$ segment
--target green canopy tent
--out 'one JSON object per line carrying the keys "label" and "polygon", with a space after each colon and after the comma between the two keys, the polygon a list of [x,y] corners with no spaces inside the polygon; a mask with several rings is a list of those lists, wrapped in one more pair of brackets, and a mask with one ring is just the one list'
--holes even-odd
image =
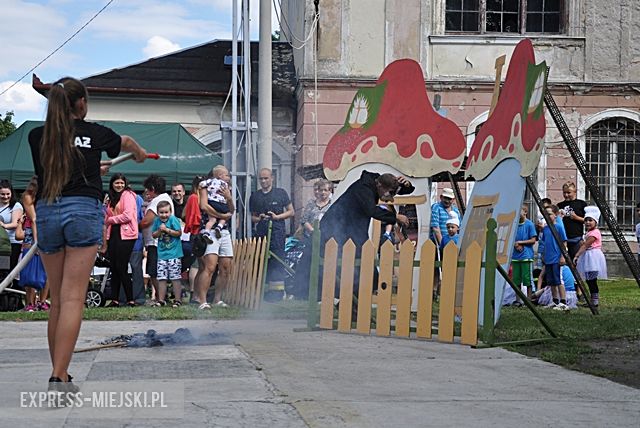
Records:
{"label": "green canopy tent", "polygon": [[[206,175],[213,167],[222,163],[222,159],[202,144],[179,124],[149,123],[133,123],[104,121],[98,122],[112,129],[119,134],[131,136],[150,153],[157,153],[163,156],[158,160],[150,159],[140,165],[132,160],[124,162],[111,168],[110,172],[120,172],[125,174],[134,190],[141,191],[144,179],[151,174],[158,174],[166,179],[168,190],[170,185],[177,182],[184,183],[188,193],[194,176],[198,174]],[[0,179],[8,179],[16,190],[24,190],[33,174],[33,165],[28,140],[29,133],[33,128],[43,125],[42,121],[27,121],[0,143]],[[110,178],[110,174],[103,177],[104,189],[106,189]]]}

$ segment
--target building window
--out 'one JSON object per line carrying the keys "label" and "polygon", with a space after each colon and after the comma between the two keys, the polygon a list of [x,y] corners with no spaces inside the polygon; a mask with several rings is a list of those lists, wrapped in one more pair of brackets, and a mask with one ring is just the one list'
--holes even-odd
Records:
{"label": "building window", "polygon": [[446,0],[445,21],[445,31],[449,33],[478,33],[482,34],[491,33],[516,34],[536,33],[547,34],[558,34],[562,32],[562,24],[563,0]]}
{"label": "building window", "polygon": [[[616,217],[621,230],[634,230],[634,219],[635,205],[640,199],[640,123],[624,117],[614,117],[597,122],[586,131],[585,138],[585,156],[588,168],[595,180],[604,198],[608,201],[612,212]],[[586,194],[586,201],[592,199],[587,189]]]}

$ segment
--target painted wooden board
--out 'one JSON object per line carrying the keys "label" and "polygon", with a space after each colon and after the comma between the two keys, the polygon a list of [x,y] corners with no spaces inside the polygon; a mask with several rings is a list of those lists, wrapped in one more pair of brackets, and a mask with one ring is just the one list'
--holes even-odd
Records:
{"label": "painted wooden board", "polygon": [[495,108],[478,133],[468,155],[466,177],[473,177],[478,181],[487,177],[499,163],[508,158],[518,159],[521,167],[519,174],[523,177],[531,176],[538,165],[543,147],[546,130],[544,111],[544,93],[546,85],[547,66],[545,62],[536,65],[533,46],[530,40],[524,39],[518,43],[512,55],[504,84]]}
{"label": "painted wooden board", "polygon": [[336,277],[337,269],[337,251],[338,247],[336,242],[334,239],[330,239],[326,244],[325,248],[323,277],[320,322],[320,328],[327,329],[333,329],[334,302]]}
{"label": "painted wooden board", "polygon": [[417,308],[417,326],[416,335],[420,338],[431,338],[432,334],[432,309],[433,303],[434,273],[434,266],[436,247],[434,243],[429,240],[423,244],[420,260],[419,277],[418,303]]}
{"label": "painted wooden board", "polygon": [[360,279],[358,299],[358,314],[356,326],[358,333],[366,334],[370,334],[371,322],[372,300],[374,263],[375,255],[375,248],[373,243],[369,240],[363,245],[361,254]]}
{"label": "painted wooden board", "polygon": [[376,336],[389,336],[391,323],[391,304],[392,294],[393,272],[393,267],[394,247],[388,240],[381,246],[380,253],[380,269],[377,296]]}
{"label": "painted wooden board", "polygon": [[482,248],[474,241],[467,250],[465,259],[464,286],[462,310],[461,344],[476,345],[478,340],[478,308],[480,285],[480,279],[482,256]]}
{"label": "painted wooden board", "polygon": [[445,247],[443,253],[442,280],[440,294],[438,322],[438,341],[452,343],[454,335],[454,309],[455,291],[457,271],[457,263],[458,249],[451,240]]}
{"label": "painted wooden board", "polygon": [[338,331],[343,332],[348,332],[351,330],[352,312],[353,290],[355,255],[356,248],[352,240],[349,239],[343,246],[341,261],[340,285],[338,323]]}
{"label": "painted wooden board", "polygon": [[405,241],[401,246],[400,253],[398,275],[398,285],[396,309],[396,321],[395,332],[396,336],[409,337],[410,331],[411,302],[413,275],[413,260],[415,249],[411,242]]}
{"label": "painted wooden board", "polygon": [[[526,187],[526,180],[519,175],[520,165],[516,159],[506,159],[499,164],[487,178],[475,183],[467,211],[463,219],[461,227],[460,248],[460,255],[464,260],[465,254],[472,242],[477,242],[481,248],[485,248],[486,226],[486,220],[493,217],[498,223],[497,233],[500,244],[497,255],[498,263],[508,272],[516,234],[519,215]],[[496,275],[494,298],[496,302],[502,302],[504,289],[506,282],[500,275]],[[481,278],[479,313],[479,324],[484,325],[484,268]],[[494,314],[495,323],[499,320],[501,304],[496,304]],[[456,290],[462,295],[463,283],[459,277]],[[461,306],[463,301],[456,298],[456,304]]]}
{"label": "painted wooden board", "polygon": [[381,74],[374,87],[362,88],[356,92],[343,126],[328,142],[323,158],[324,175],[331,180],[343,180],[350,169],[368,163],[379,163],[391,165],[399,170],[401,174],[412,177],[429,177],[443,171],[457,172],[461,166],[466,152],[465,140],[458,126],[452,121],[440,115],[434,110],[427,94],[424,79],[425,75],[419,63],[410,59],[402,59],[390,63]]}

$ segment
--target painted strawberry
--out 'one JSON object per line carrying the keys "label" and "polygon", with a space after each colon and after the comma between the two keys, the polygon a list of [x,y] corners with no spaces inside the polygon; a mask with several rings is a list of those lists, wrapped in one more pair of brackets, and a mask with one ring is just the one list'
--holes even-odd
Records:
{"label": "painted strawberry", "polygon": [[351,169],[359,165],[370,163],[380,163],[392,166],[405,175],[413,177],[428,177],[443,171],[457,172],[463,163],[466,147],[464,137],[455,123],[439,115],[432,107],[427,94],[422,69],[418,63],[408,58],[388,64],[374,87],[359,89],[355,95],[343,126],[330,140],[324,154],[323,165],[326,177],[332,180],[342,180]]}

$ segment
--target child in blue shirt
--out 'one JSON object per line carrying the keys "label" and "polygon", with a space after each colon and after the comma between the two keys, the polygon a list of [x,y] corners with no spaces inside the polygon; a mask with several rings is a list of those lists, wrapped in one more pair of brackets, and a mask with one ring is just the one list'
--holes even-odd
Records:
{"label": "child in blue shirt", "polygon": [[[545,283],[551,287],[553,301],[545,307],[567,311],[569,308],[566,303],[566,292],[561,280],[560,269],[560,265],[565,263],[559,246],[554,237],[549,225],[547,225],[543,228],[542,235],[542,239],[544,246],[543,260],[545,273]],[[567,236],[564,228],[556,220],[560,209],[555,205],[545,208],[560,238],[562,245],[566,248]]]}
{"label": "child in blue shirt", "polygon": [[157,253],[158,253],[157,271],[158,287],[158,299],[154,306],[162,306],[166,305],[165,296],[166,298],[167,279],[171,280],[173,285],[175,298],[174,307],[181,306],[181,294],[182,290],[181,277],[181,259],[183,255],[181,240],[182,231],[180,221],[172,213],[171,204],[167,201],[160,201],[157,206],[158,215],[154,220],[152,227],[152,237],[158,239]]}
{"label": "child in blue shirt", "polygon": [[443,235],[440,247],[441,251],[450,241],[453,241],[457,247],[458,243],[459,237],[459,228],[460,224],[458,215],[453,211],[450,214],[450,218],[446,222],[447,234]]}
{"label": "child in blue shirt", "polygon": [[527,218],[528,212],[528,206],[522,204],[519,222],[516,233],[512,258],[512,276],[514,284],[518,287],[524,286],[526,289],[527,297],[531,297],[532,286],[531,269],[534,256],[534,252],[533,247],[537,239],[537,234],[533,222]]}

